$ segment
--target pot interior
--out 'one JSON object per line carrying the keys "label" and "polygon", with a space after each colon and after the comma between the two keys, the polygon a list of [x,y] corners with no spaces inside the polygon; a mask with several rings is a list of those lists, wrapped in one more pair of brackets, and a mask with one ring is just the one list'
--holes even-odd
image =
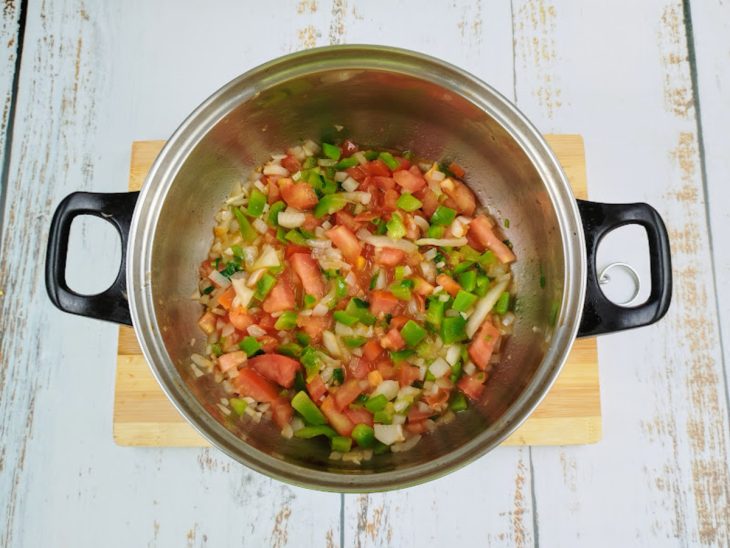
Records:
{"label": "pot interior", "polygon": [[[209,126],[181,161],[166,192],[153,232],[149,282],[159,334],[181,381],[211,415],[195,419],[203,432],[212,418],[242,439],[230,441],[229,451],[245,462],[251,446],[282,463],[281,472],[291,465],[303,467],[314,473],[332,472],[355,476],[400,472],[437,460],[478,439],[495,438],[512,426],[503,420],[505,413],[525,390],[545,357],[553,317],[563,294],[565,260],[560,228],[549,190],[528,155],[496,119],[471,100],[443,85],[427,66],[415,75],[385,62],[377,67],[326,70],[306,69],[295,63],[277,69],[277,81],[272,84],[263,70],[254,81],[244,77],[225,89],[226,113]],[[503,348],[502,359],[488,381],[483,401],[457,416],[455,421],[424,437],[412,451],[378,456],[360,466],[329,460],[328,446],[311,441],[285,440],[273,425],[230,421],[215,406],[222,394],[217,386],[194,379],[189,365],[191,351],[204,352],[204,336],[196,325],[202,308],[188,297],[195,291],[198,268],[212,241],[213,216],[234,185],[271,155],[307,139],[337,141],[346,137],[364,146],[410,150],[423,159],[453,158],[467,170],[466,182],[500,223],[510,219],[506,233],[519,260],[513,266],[517,293],[515,333]]]}

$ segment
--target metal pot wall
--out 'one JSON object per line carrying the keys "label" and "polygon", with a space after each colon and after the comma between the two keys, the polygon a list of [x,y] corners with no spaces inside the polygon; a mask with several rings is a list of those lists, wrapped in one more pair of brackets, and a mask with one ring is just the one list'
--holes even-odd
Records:
{"label": "metal pot wall", "polygon": [[[157,158],[140,193],[102,194],[72,193],[58,206],[50,231],[47,264],[47,288],[53,304],[68,312],[133,325],[142,349],[160,385],[183,416],[215,446],[243,464],[278,479],[319,489],[359,492],[397,488],[429,480],[464,465],[497,446],[532,412],[558,375],[576,336],[586,336],[651,324],[666,314],[671,298],[671,273],[668,237],[660,216],[647,204],[608,205],[576,200],[563,172],[541,135],[514,106],[482,81],[441,61],[408,51],[372,46],[338,46],[310,50],[283,57],[245,73],[212,95],[176,131]],[[274,152],[308,138],[338,139],[346,136],[362,144],[411,150],[423,158],[455,157],[467,169],[469,184],[482,201],[497,208],[501,216],[511,220],[509,236],[519,259],[513,268],[519,300],[515,330],[503,354],[504,359],[488,382],[487,397],[452,423],[425,437],[413,451],[377,456],[361,466],[328,460],[328,449],[305,440],[285,440],[271,424],[231,423],[216,409],[220,387],[194,378],[188,364],[191,351],[202,351],[203,339],[196,324],[202,310],[189,297],[196,285],[198,264],[206,257],[214,214],[234,184]],[[649,240],[652,289],[648,302],[633,308],[622,308],[608,301],[598,287],[595,260],[598,243],[609,230],[631,223],[645,226]],[[100,216],[118,227],[125,251],[117,280],[106,292],[84,297],[70,290],[64,278],[67,243],[72,218],[83,214]]]}

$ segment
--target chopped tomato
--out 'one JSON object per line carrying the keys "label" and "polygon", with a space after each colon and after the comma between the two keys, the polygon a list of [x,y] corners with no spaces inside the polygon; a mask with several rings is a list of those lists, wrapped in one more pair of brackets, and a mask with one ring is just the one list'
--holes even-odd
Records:
{"label": "chopped tomato", "polygon": [[362,226],[361,221],[357,217],[353,217],[351,214],[344,210],[342,210],[335,213],[335,224],[344,226],[353,232],[357,232]]}
{"label": "chopped tomato", "polygon": [[343,410],[343,412],[354,425],[361,424],[373,425],[373,416],[370,412],[363,408],[359,407],[348,407]]}
{"label": "chopped tomato", "polygon": [[296,373],[301,367],[298,361],[289,357],[278,354],[263,354],[249,359],[248,362],[249,366],[268,379],[286,388],[290,388],[293,384]]}
{"label": "chopped tomato", "polygon": [[363,182],[368,175],[367,170],[362,166],[355,166],[350,168],[346,169],[347,174],[354,179],[359,182]]}
{"label": "chopped tomato", "polygon": [[420,379],[420,368],[410,365],[406,363],[400,364],[399,372],[398,376],[401,387],[409,386],[415,381]]}
{"label": "chopped tomato", "polygon": [[400,195],[397,190],[393,189],[390,189],[383,191],[382,208],[386,211],[395,211],[397,208],[397,201]]}
{"label": "chopped tomato", "polygon": [[380,214],[376,211],[367,211],[359,214],[354,217],[354,220],[359,223],[360,222],[369,222],[380,217]]}
{"label": "chopped tomato", "polygon": [[263,310],[269,313],[291,310],[296,306],[295,294],[290,282],[288,276],[281,276],[262,304]]}
{"label": "chopped tomato", "polygon": [[406,229],[406,237],[412,240],[416,240],[421,237],[420,227],[416,224],[412,215],[407,213],[403,214],[404,222]]}
{"label": "chopped tomato", "polygon": [[425,215],[430,218],[433,214],[437,208],[439,204],[438,196],[430,188],[426,186],[420,191],[414,194],[422,203],[421,208]]}
{"label": "chopped tomato", "polygon": [[199,268],[199,274],[201,278],[207,278],[212,271],[213,271],[213,267],[211,262],[210,260],[206,260],[201,263],[201,264]]}
{"label": "chopped tomato", "polygon": [[318,402],[327,392],[327,387],[320,375],[316,374],[307,384],[307,390],[313,401]]}
{"label": "chopped tomato", "polygon": [[382,354],[383,350],[377,340],[371,338],[363,347],[363,357],[370,362],[373,362]]}
{"label": "chopped tomato", "polygon": [[254,323],[253,319],[247,312],[245,308],[241,307],[237,307],[231,309],[228,314],[230,322],[237,329],[241,331],[245,331],[250,326]]}
{"label": "chopped tomato", "polygon": [[218,359],[218,364],[222,372],[226,372],[230,370],[234,369],[246,362],[247,358],[246,354],[242,351],[236,351],[228,353],[221,355]]}
{"label": "chopped tomato", "polygon": [[273,419],[279,428],[283,428],[290,422],[293,415],[293,408],[289,402],[282,398],[278,398],[275,402],[272,403],[272,407]]}
{"label": "chopped tomato", "polygon": [[342,143],[341,148],[343,158],[344,157],[348,157],[357,152],[358,152],[359,148],[357,144],[348,139],[347,139]]}
{"label": "chopped tomato", "polygon": [[468,351],[471,360],[482,370],[486,369],[496,344],[500,335],[499,331],[488,318],[482,325],[470,344]]}
{"label": "chopped tomato", "polygon": [[402,264],[403,260],[405,256],[405,252],[399,249],[393,248],[378,248],[375,252],[374,260],[378,264],[386,266],[396,266]]}
{"label": "chopped tomato", "polygon": [[419,276],[413,276],[414,284],[414,291],[418,294],[423,296],[427,296],[431,294],[435,288],[435,287],[423,278]]}
{"label": "chopped tomato", "polygon": [[371,370],[371,365],[368,360],[359,358],[354,356],[350,361],[347,367],[349,374],[356,379],[362,379],[366,378],[368,374]]}
{"label": "chopped tomato", "polygon": [[284,200],[288,205],[297,209],[304,210],[311,209],[318,203],[318,199],[313,187],[309,184],[304,182],[298,182],[281,188],[281,193]]}
{"label": "chopped tomato", "polygon": [[199,319],[198,324],[201,329],[208,335],[212,334],[216,328],[216,322],[217,318],[212,312],[208,311]]}
{"label": "chopped tomato", "polygon": [[309,254],[311,250],[307,247],[293,244],[287,244],[285,248],[285,258],[289,259],[293,255],[298,253],[302,253]]}
{"label": "chopped tomato", "polygon": [[482,371],[473,375],[463,375],[457,384],[458,388],[468,397],[473,400],[478,400],[483,393],[485,387],[483,383],[486,381],[486,376]]}
{"label": "chopped tomato", "polygon": [[353,232],[344,225],[339,225],[325,232],[328,237],[342,253],[343,257],[353,265],[362,253],[362,247],[359,241]]}
{"label": "chopped tomato", "polygon": [[405,427],[407,431],[414,434],[418,434],[425,433],[428,429],[426,425],[426,420],[415,422],[410,422],[410,421],[406,423]]}
{"label": "chopped tomato", "polygon": [[331,324],[331,315],[329,314],[320,317],[314,316],[304,316],[300,315],[297,320],[297,325],[304,330],[307,335],[311,337],[312,342],[316,343],[320,341],[322,336],[323,331],[327,330]]}
{"label": "chopped tomato", "polygon": [[405,325],[409,319],[409,316],[399,315],[401,316],[396,316],[391,319],[389,326],[392,328],[399,330]]}
{"label": "chopped tomato", "polygon": [[408,159],[401,157],[395,157],[396,160],[399,164],[394,171],[403,170],[407,170],[411,167],[411,163]]}
{"label": "chopped tomato", "polygon": [[342,410],[355,400],[362,393],[362,389],[360,386],[360,381],[356,379],[353,379],[346,382],[341,386],[337,390],[334,394],[335,403],[338,410]]}
{"label": "chopped tomato", "polygon": [[392,361],[388,358],[384,358],[377,362],[376,367],[377,370],[385,380],[389,380],[394,378],[396,374],[396,371]]}
{"label": "chopped tomato", "polygon": [[391,329],[381,340],[381,344],[384,349],[397,351],[401,349],[405,346],[405,342],[400,333],[397,329]]}
{"label": "chopped tomato", "polygon": [[[396,171],[393,175],[395,182],[404,189],[412,193],[420,190],[426,186],[426,182],[417,166],[413,166],[410,170],[406,170]],[[414,167],[418,173],[414,173]]]}
{"label": "chopped tomato", "polygon": [[470,224],[468,234],[473,234],[476,240],[481,244],[482,248],[486,247],[493,251],[499,260],[503,263],[508,263],[513,262],[516,258],[512,250],[497,237],[492,229],[492,223],[483,215],[477,215]]}
{"label": "chopped tomato", "polygon": [[262,350],[266,353],[271,353],[275,351],[279,344],[278,340],[274,337],[269,335],[264,335],[258,339],[259,344],[262,346]]}
{"label": "chopped tomato", "polygon": [[272,403],[279,398],[278,390],[274,384],[249,367],[245,367],[240,370],[236,381],[237,389],[241,395],[248,396],[259,402]]}
{"label": "chopped tomato", "polygon": [[447,406],[451,391],[449,390],[441,388],[434,394],[428,394],[423,397],[424,401],[435,411],[440,412]]}
{"label": "chopped tomato", "polygon": [[441,187],[445,194],[454,201],[455,209],[461,214],[471,216],[474,212],[476,208],[476,199],[474,193],[464,184],[449,178],[441,182]]}
{"label": "chopped tomato", "polygon": [[281,194],[279,187],[276,183],[269,183],[267,186],[268,190],[267,201],[270,205],[280,200]]}
{"label": "chopped tomato", "polygon": [[324,219],[318,219],[311,213],[307,212],[305,215],[305,219],[302,227],[304,230],[313,231],[324,222]]}
{"label": "chopped tomato", "polygon": [[231,306],[234,299],[236,295],[234,287],[231,285],[222,293],[218,297],[218,302],[224,309],[228,310]]}
{"label": "chopped tomato", "polygon": [[293,174],[301,170],[301,165],[298,159],[292,155],[288,155],[281,160],[281,165],[291,173],[289,174]]}
{"label": "chopped tomato", "polygon": [[445,274],[439,274],[436,279],[436,282],[448,292],[454,298],[461,289],[461,287],[454,279],[449,276]]}
{"label": "chopped tomato", "polygon": [[366,165],[368,175],[373,176],[380,176],[389,177],[391,173],[390,170],[384,162],[378,159],[371,161]]}
{"label": "chopped tomato", "polygon": [[349,436],[351,433],[354,426],[348,417],[337,409],[335,403],[334,398],[330,395],[324,399],[320,407],[321,410],[330,424],[337,432],[340,436]]}
{"label": "chopped tomato", "polygon": [[459,178],[463,178],[465,175],[465,171],[460,165],[453,161],[448,165],[447,169],[454,175]]}
{"label": "chopped tomato", "polygon": [[428,410],[422,410],[417,406],[413,406],[408,412],[408,422],[417,422],[422,421],[429,418],[434,415],[434,411],[430,409]]}
{"label": "chopped tomato", "polygon": [[371,292],[370,299],[370,312],[376,316],[392,313],[398,305],[398,299],[391,292],[383,290],[375,290]]}
{"label": "chopped tomato", "polygon": [[379,188],[383,190],[388,190],[395,189],[396,185],[395,180],[391,177],[387,176],[373,176],[372,178],[375,185]]}
{"label": "chopped tomato", "polygon": [[320,300],[325,294],[325,287],[319,267],[316,261],[309,254],[301,253],[297,253],[290,256],[290,263],[294,271],[300,279],[306,293],[314,296]]}

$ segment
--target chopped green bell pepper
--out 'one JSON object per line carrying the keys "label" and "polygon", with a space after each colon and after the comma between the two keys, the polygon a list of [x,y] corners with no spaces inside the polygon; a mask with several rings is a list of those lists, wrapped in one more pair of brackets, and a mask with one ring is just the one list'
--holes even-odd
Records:
{"label": "chopped green bell pepper", "polygon": [[466,320],[459,315],[455,317],[447,317],[443,319],[441,329],[441,337],[444,344],[450,344],[461,341],[467,338],[465,329],[466,327]]}
{"label": "chopped green bell pepper", "polygon": [[411,289],[413,285],[413,280],[401,280],[390,285],[389,289],[397,299],[405,301],[411,300],[412,296]]}
{"label": "chopped green bell pepper", "polygon": [[310,439],[317,436],[323,435],[329,438],[333,438],[337,436],[337,433],[330,427],[326,425],[319,425],[317,426],[306,426],[294,432],[294,436],[298,438],[305,439]]}
{"label": "chopped green bell pepper", "polygon": [[423,340],[427,334],[425,329],[413,320],[408,320],[401,329],[400,333],[407,345],[412,347],[415,346]]}
{"label": "chopped green bell pepper", "polygon": [[240,350],[242,350],[249,358],[257,354],[262,348],[261,344],[252,336],[246,336],[238,345]]}
{"label": "chopped green bell pepper", "polygon": [[433,238],[437,239],[442,238],[445,232],[446,228],[443,226],[431,225],[428,229],[426,233],[426,238]]}
{"label": "chopped green bell pepper", "polygon": [[431,217],[431,224],[439,226],[446,226],[450,225],[457,215],[455,210],[442,205],[439,205]]}
{"label": "chopped green bell pepper", "polygon": [[352,439],[348,437],[336,436],[331,439],[331,449],[338,452],[345,453],[349,452],[351,448],[352,444]]}
{"label": "chopped green bell pepper", "polygon": [[314,295],[306,294],[305,294],[303,298],[304,307],[308,309],[314,307],[317,301],[317,299]]}
{"label": "chopped green bell pepper", "polygon": [[493,309],[496,314],[504,314],[508,311],[510,303],[510,296],[509,292],[505,291],[500,294],[500,295]]}
{"label": "chopped green bell pepper", "polygon": [[379,153],[378,158],[384,162],[391,171],[395,170],[400,165],[398,161],[394,158],[392,154],[384,151]]}
{"label": "chopped green bell pepper", "polygon": [[402,349],[404,350],[390,352],[390,358],[394,363],[398,363],[407,359],[414,355],[416,351],[409,349]]}
{"label": "chopped green bell pepper", "polygon": [[307,375],[307,380],[311,380],[311,378],[319,372],[320,360],[315,350],[311,346],[307,346],[302,352],[300,357],[300,361],[305,368]]}
{"label": "chopped green bell pepper", "polygon": [[462,374],[462,370],[463,368],[462,363],[459,359],[455,364],[451,366],[452,374],[451,372],[450,378],[451,382],[455,384],[460,378]]}
{"label": "chopped green bell pepper", "polygon": [[303,246],[307,246],[307,240],[298,229],[291,229],[286,233],[285,238],[288,241],[296,245]]}
{"label": "chopped green bell pepper", "polygon": [[320,199],[314,210],[314,214],[316,218],[321,218],[327,215],[332,214],[344,208],[347,204],[347,200],[340,194],[327,194]]}
{"label": "chopped green bell pepper", "polygon": [[309,344],[311,340],[310,336],[304,332],[301,331],[296,333],[295,337],[296,337],[297,341],[300,345],[305,346]]}
{"label": "chopped green bell pepper", "polygon": [[344,344],[351,348],[355,348],[363,346],[367,341],[367,337],[361,336],[346,336],[346,335],[342,337]]}
{"label": "chopped green bell pepper", "polygon": [[358,322],[358,318],[346,312],[342,311],[335,311],[333,314],[334,319],[339,322],[345,325],[351,326]]}
{"label": "chopped green bell pepper", "polygon": [[434,328],[438,330],[441,326],[444,315],[446,303],[441,301],[437,298],[431,298],[428,302],[426,314],[426,322]]}
{"label": "chopped green bell pepper", "polygon": [[263,212],[264,207],[267,202],[267,197],[257,188],[253,188],[249,197],[247,211],[250,216],[255,217],[259,217]]}
{"label": "chopped green bell pepper", "polygon": [[474,294],[463,290],[459,290],[452,304],[452,309],[453,309],[459,312],[465,312],[471,308],[477,300],[479,298]]}
{"label": "chopped green bell pepper", "polygon": [[455,268],[454,272],[458,274],[457,279],[460,285],[465,291],[469,292],[473,292],[476,286],[477,274],[475,270],[468,270],[464,272],[457,273]]}
{"label": "chopped green bell pepper", "polygon": [[285,210],[287,205],[282,201],[278,201],[273,204],[270,207],[268,215],[268,224],[272,226],[278,226],[278,217],[279,213]]}
{"label": "chopped green bell pepper", "polygon": [[403,210],[408,212],[412,212],[417,210],[423,206],[422,202],[409,193],[403,193],[398,199],[396,203],[397,207]]}
{"label": "chopped green bell pepper", "polygon": [[245,242],[249,243],[253,241],[259,235],[253,227],[243,213],[240,208],[234,207],[232,209],[237,221],[239,226],[239,230]]}
{"label": "chopped green bell pepper", "polygon": [[277,352],[284,355],[297,359],[301,356],[302,350],[302,346],[294,342],[288,342],[277,347]]}
{"label": "chopped green bell pepper", "polygon": [[359,447],[366,448],[371,448],[375,442],[374,431],[372,427],[366,424],[360,424],[356,425],[353,429],[351,435]]}
{"label": "chopped green bell pepper", "polygon": [[368,151],[364,151],[363,153],[367,161],[372,161],[378,158],[379,154],[377,151],[369,150]]}
{"label": "chopped green bell pepper", "polygon": [[238,398],[229,398],[229,403],[232,410],[239,416],[243,415],[248,405],[246,401],[242,399]]}
{"label": "chopped green bell pepper", "polygon": [[333,381],[339,385],[342,385],[344,381],[344,370],[341,368],[337,368],[333,370],[332,379]]}
{"label": "chopped green bell pepper", "polygon": [[384,409],[374,413],[373,420],[377,423],[384,424],[388,425],[392,423],[393,414],[390,410]]}
{"label": "chopped green bell pepper", "polygon": [[257,282],[256,287],[255,296],[259,299],[263,301],[268,294],[273,288],[276,283],[276,278],[266,272]]}
{"label": "chopped green bell pepper", "polygon": [[366,401],[364,405],[367,410],[374,413],[375,412],[383,410],[388,402],[387,398],[383,394],[379,394],[375,396],[370,398]]}
{"label": "chopped green bell pepper", "polygon": [[386,223],[387,233],[388,237],[392,239],[397,240],[403,238],[406,234],[406,228],[404,223],[400,215],[395,211],[391,216],[390,220]]}
{"label": "chopped green bell pepper", "polygon": [[455,412],[463,411],[468,408],[468,403],[466,398],[464,394],[459,391],[455,391],[453,396],[449,404],[450,409]]}
{"label": "chopped green bell pepper", "polygon": [[335,168],[340,171],[357,166],[359,162],[356,157],[352,157],[345,158],[341,160],[336,164]]}
{"label": "chopped green bell pepper", "polygon": [[291,403],[292,407],[299,413],[308,424],[313,426],[324,425],[328,422],[325,417],[315,403],[310,398],[305,391],[300,391],[292,398]]}
{"label": "chopped green bell pepper", "polygon": [[298,314],[293,311],[284,311],[277,319],[274,325],[275,329],[280,330],[289,330],[294,328],[297,326],[297,322]]}
{"label": "chopped green bell pepper", "polygon": [[330,159],[336,161],[340,159],[341,154],[341,150],[338,146],[322,142],[322,149],[325,156]]}

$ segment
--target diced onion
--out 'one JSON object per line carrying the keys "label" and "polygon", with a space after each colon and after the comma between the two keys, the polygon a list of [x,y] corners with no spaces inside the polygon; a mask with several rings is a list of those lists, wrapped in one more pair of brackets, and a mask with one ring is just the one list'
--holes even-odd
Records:
{"label": "diced onion", "polygon": [[267,233],[268,229],[268,225],[262,219],[258,218],[256,218],[253,222],[252,224],[255,230],[261,234]]}
{"label": "diced onion", "polygon": [[318,303],[312,310],[312,316],[316,316],[319,317],[323,316],[327,314],[329,309],[323,298],[323,300]]}
{"label": "diced onion", "polygon": [[352,156],[357,159],[360,165],[365,165],[369,162],[368,161],[362,151],[357,151],[359,152],[355,152]]}
{"label": "diced onion", "polygon": [[380,394],[385,396],[388,401],[393,400],[397,396],[399,389],[399,383],[394,380],[385,380],[378,385],[372,393],[371,398]]}
{"label": "diced onion", "polygon": [[227,288],[231,283],[230,279],[221,274],[219,271],[214,269],[208,276],[208,278],[221,288]]}
{"label": "diced onion", "polygon": [[427,220],[419,215],[415,215],[414,217],[414,221],[418,227],[422,229],[424,232],[428,230],[430,226]]}
{"label": "diced onion", "polygon": [[416,240],[416,244],[420,246],[431,245],[429,246],[450,247],[461,247],[467,245],[468,242],[466,238],[451,238],[441,239],[427,238],[424,238]]}
{"label": "diced onion", "polygon": [[484,321],[489,313],[496,303],[502,293],[506,288],[510,281],[510,275],[505,275],[500,281],[485,294],[476,304],[474,310],[467,323],[466,328],[467,337],[472,338]]}
{"label": "diced onion", "polygon": [[278,216],[278,224],[284,227],[289,228],[296,228],[301,226],[304,224],[306,217],[304,213],[292,208],[287,208],[286,210],[279,213]]}
{"label": "diced onion", "polygon": [[308,140],[303,143],[302,147],[304,151],[307,156],[311,156],[319,152],[320,148],[318,144],[312,140]]}
{"label": "diced onion", "polygon": [[338,182],[342,183],[346,180],[347,180],[349,176],[347,172],[345,171],[337,171],[334,178],[336,182]]}
{"label": "diced onion", "polygon": [[374,424],[374,435],[377,440],[386,445],[391,445],[397,442],[405,441],[405,438],[403,434],[403,429],[401,425],[392,425]]}
{"label": "diced onion", "polygon": [[424,258],[429,261],[433,261],[436,256],[438,252],[439,251],[435,249],[431,249],[427,251],[423,254]]}
{"label": "diced onion", "polygon": [[263,329],[257,325],[252,325],[247,328],[247,330],[248,334],[253,337],[260,337],[265,336],[267,332]]}
{"label": "diced onion", "polygon": [[392,418],[392,420],[391,424],[398,425],[400,425],[405,424],[406,420],[406,416],[402,414],[394,414]]}
{"label": "diced onion", "polygon": [[467,375],[471,375],[475,373],[476,369],[476,366],[470,361],[463,366],[463,370]]}
{"label": "diced onion", "polygon": [[275,164],[267,164],[263,170],[264,175],[276,175],[285,177],[289,175],[289,171],[281,165]]}
{"label": "diced onion", "polygon": [[395,443],[391,445],[391,452],[403,452],[407,451],[411,449],[421,440],[421,436],[417,434],[403,442]]}
{"label": "diced onion", "polygon": [[442,358],[437,358],[429,367],[429,371],[437,378],[442,377],[451,371],[450,366],[448,362]]}
{"label": "diced onion", "polygon": [[372,235],[368,231],[361,229],[356,235],[364,242],[372,245],[377,248],[394,248],[399,249],[407,253],[412,253],[417,251],[418,247],[410,241],[404,239],[394,240],[385,236]]}
{"label": "diced onion", "polygon": [[248,278],[245,284],[252,289],[258,282],[266,271],[266,268],[259,268],[261,269],[254,270]]}
{"label": "diced onion", "polygon": [[342,188],[348,192],[352,192],[356,190],[358,188],[359,184],[355,179],[349,176],[347,176],[342,182]]}
{"label": "diced onion", "polygon": [[335,357],[342,357],[342,352],[337,341],[335,334],[327,330],[323,332],[323,342],[328,351]]}
{"label": "diced onion", "polygon": [[323,249],[332,247],[332,244],[330,240],[316,239],[307,240],[307,245],[313,248]]}
{"label": "diced onion", "polygon": [[345,192],[338,194],[346,200],[353,202],[360,203],[366,205],[370,203],[372,196],[369,192],[358,191],[356,192]]}
{"label": "diced onion", "polygon": [[445,359],[450,365],[454,365],[459,359],[461,351],[460,345],[451,345],[447,347]]}

